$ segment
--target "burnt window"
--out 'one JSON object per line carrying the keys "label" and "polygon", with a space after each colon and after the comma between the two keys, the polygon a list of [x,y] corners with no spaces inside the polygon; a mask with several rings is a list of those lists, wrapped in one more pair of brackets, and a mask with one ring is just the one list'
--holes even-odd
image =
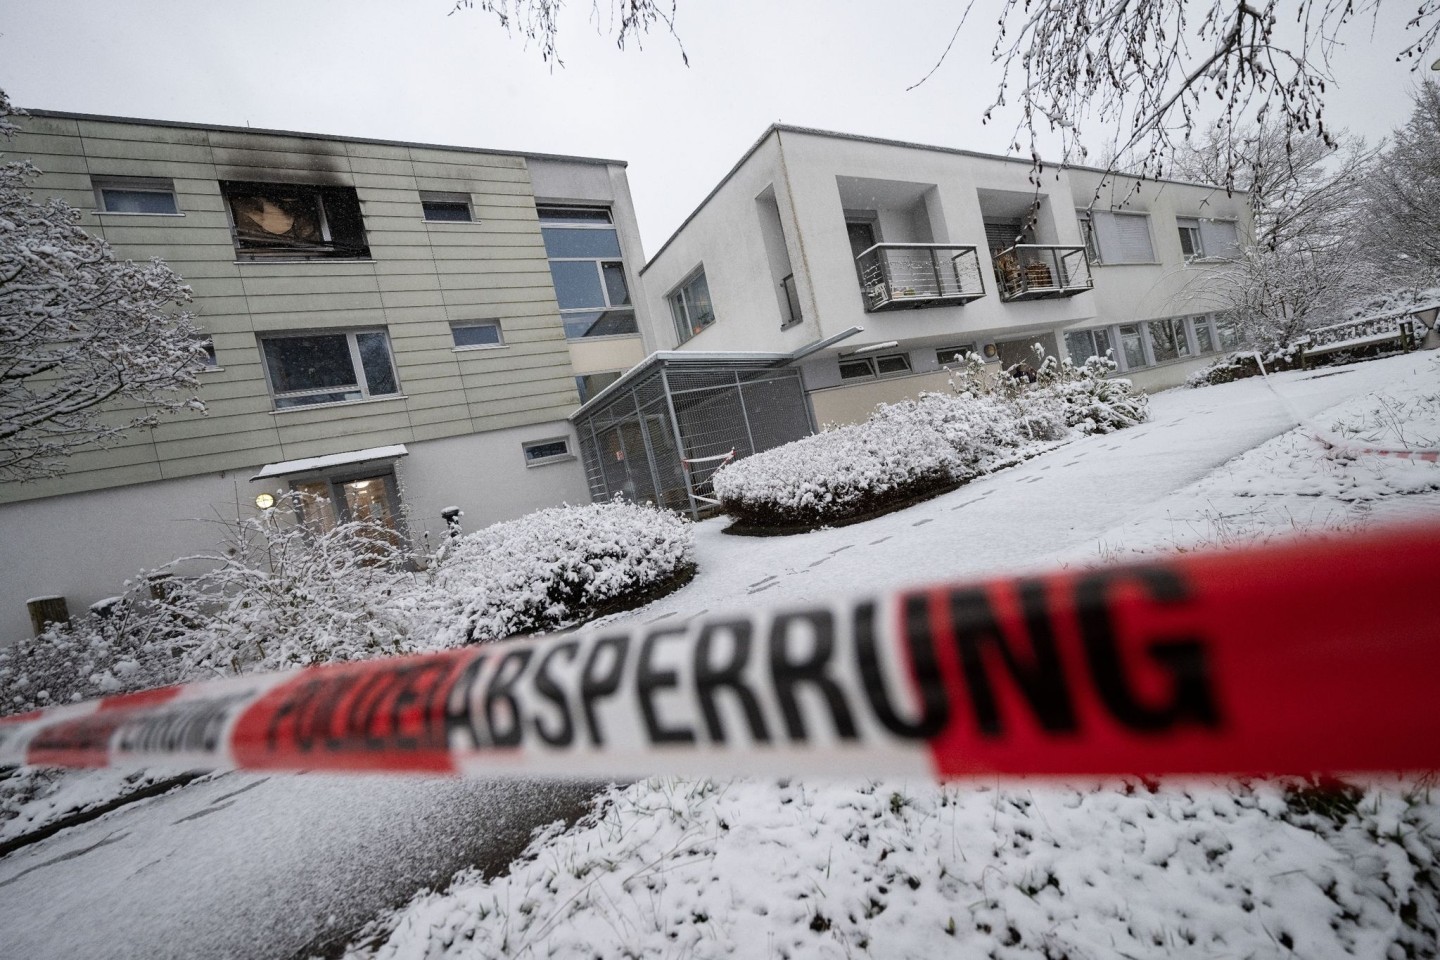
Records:
{"label": "burnt window", "polygon": [[358,197],[353,187],[221,181],[220,185],[230,216],[237,256],[241,260],[274,259],[369,258],[369,253]]}

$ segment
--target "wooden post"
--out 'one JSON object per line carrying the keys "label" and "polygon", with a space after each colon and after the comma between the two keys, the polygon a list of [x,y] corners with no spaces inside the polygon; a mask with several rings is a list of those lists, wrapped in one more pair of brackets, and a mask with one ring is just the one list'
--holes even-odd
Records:
{"label": "wooden post", "polygon": [[57,595],[32,598],[26,602],[34,634],[39,636],[50,623],[68,624],[70,619],[65,598]]}

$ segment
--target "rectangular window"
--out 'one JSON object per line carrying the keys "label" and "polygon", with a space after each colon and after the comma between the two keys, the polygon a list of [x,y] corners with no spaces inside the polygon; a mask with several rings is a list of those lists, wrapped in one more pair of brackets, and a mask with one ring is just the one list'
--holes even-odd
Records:
{"label": "rectangular window", "polygon": [[180,214],[173,184],[170,179],[133,177],[92,177],[98,211],[106,213],[162,215],[176,216]]}
{"label": "rectangular window", "polygon": [[1240,347],[1242,339],[1238,328],[1233,318],[1219,313],[1212,316],[1219,350],[1233,350]]}
{"label": "rectangular window", "polygon": [[382,330],[346,332],[321,332],[263,337],[261,343],[268,377],[276,408],[283,409],[301,406],[355,401],[399,394],[387,333]]}
{"label": "rectangular window", "polygon": [[670,294],[668,298],[679,343],[684,343],[716,321],[704,271],[702,267]]}
{"label": "rectangular window", "polygon": [[839,361],[839,369],[841,380],[850,380],[871,378],[875,376],[875,371],[872,361],[867,358],[855,358]]}
{"label": "rectangular window", "polygon": [[1110,263],[1148,263],[1156,261],[1148,224],[1148,216],[1144,214],[1124,213],[1112,213],[1116,242],[1115,256],[1107,257],[1103,262]]}
{"label": "rectangular window", "polygon": [[1191,353],[1183,319],[1172,318],[1147,321],[1145,326],[1154,362],[1160,363],[1190,356]]}
{"label": "rectangular window", "polygon": [[1177,218],[1177,225],[1182,252],[1187,260],[1200,258],[1205,256],[1200,224],[1197,219],[1189,218]]}
{"label": "rectangular window", "polygon": [[1121,354],[1126,370],[1134,369],[1146,366],[1146,362],[1140,327],[1134,324],[1120,326],[1119,331]]}
{"label": "rectangular window", "polygon": [[1201,246],[1206,257],[1213,258],[1233,259],[1239,257],[1241,253],[1239,241],[1238,225],[1235,221],[1225,220],[1199,220],[1199,227]]}
{"label": "rectangular window", "polygon": [[908,355],[900,354],[876,357],[876,368],[879,376],[889,376],[905,374],[911,372],[911,368]]}
{"label": "rectangular window", "polygon": [[803,318],[795,279],[793,273],[781,280],[781,285],[787,309],[786,316],[781,326],[782,330],[800,323]]}
{"label": "rectangular window", "polygon": [[220,188],[230,215],[237,258],[243,260],[296,260],[338,258],[361,259],[370,256],[357,194],[354,188],[289,184],[221,181]]}
{"label": "rectangular window", "polygon": [[965,355],[977,352],[977,346],[973,342],[956,346],[937,349],[936,354],[937,363],[942,367],[953,366],[963,363]]}
{"label": "rectangular window", "polygon": [[432,222],[473,222],[473,218],[469,195],[461,193],[448,193],[421,191],[420,196],[424,220]]}
{"label": "rectangular window", "polygon": [[1202,354],[1212,353],[1218,349],[1213,336],[1209,317],[1203,315],[1193,318],[1193,322],[1197,345],[1197,351]]}
{"label": "rectangular window", "polygon": [[587,402],[605,388],[620,378],[622,371],[616,371],[575,376],[575,381],[581,404]]}
{"label": "rectangular window", "polygon": [[537,205],[537,213],[565,333],[567,339],[638,334],[638,326],[629,290],[617,231],[608,208],[572,207]]}
{"label": "rectangular window", "polygon": [[1089,358],[1097,356],[1106,357],[1111,349],[1108,330],[1100,328],[1086,330],[1070,331],[1065,334],[1065,344],[1071,362],[1077,366],[1082,366]]}
{"label": "rectangular window", "polygon": [[205,337],[200,341],[200,345],[204,351],[204,365],[206,369],[218,369],[219,365],[213,339],[209,337]]}
{"label": "rectangular window", "polygon": [[552,438],[544,440],[531,442],[522,444],[525,460],[527,466],[535,466],[572,459],[566,438]]}
{"label": "rectangular window", "polygon": [[452,334],[456,349],[504,346],[499,322],[467,322],[452,324]]}
{"label": "rectangular window", "polygon": [[1095,224],[1089,211],[1079,210],[1076,213],[1078,224],[1089,262],[1093,264],[1103,264],[1095,231]]}
{"label": "rectangular window", "polygon": [[296,506],[300,521],[312,531],[318,533],[333,529],[338,522],[367,523],[366,537],[397,547],[403,542],[398,486],[393,472],[357,476],[353,471],[337,475],[290,481],[290,489],[298,495]]}

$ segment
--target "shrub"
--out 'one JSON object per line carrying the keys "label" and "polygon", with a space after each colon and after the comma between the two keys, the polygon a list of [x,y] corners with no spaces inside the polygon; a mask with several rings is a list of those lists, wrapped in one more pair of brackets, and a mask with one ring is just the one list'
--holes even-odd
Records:
{"label": "shrub", "polygon": [[896,501],[918,496],[953,482],[965,469],[944,436],[932,426],[918,422],[905,423],[874,420],[826,431],[726,465],[713,476],[714,490],[725,511],[744,523],[760,526],[818,525],[863,515]]}
{"label": "shrub", "polygon": [[673,512],[621,501],[547,509],[461,537],[434,571],[432,582],[420,604],[434,634],[428,645],[444,646],[494,640],[517,633],[563,628],[635,604],[654,593],[687,579],[694,573],[693,536],[689,522]]}
{"label": "shrub", "polygon": [[1021,375],[989,376],[980,357],[970,353],[951,374],[952,393],[926,393],[915,399],[879,406],[865,423],[838,428],[754,455],[721,468],[714,476],[714,489],[723,509],[742,524],[759,527],[809,527],[870,515],[999,468],[1072,432],[1105,433],[1146,421],[1148,399],[1125,380],[1107,379],[1114,362],[1096,357],[1082,367],[1037,353],[1038,368]]}
{"label": "shrub", "polygon": [[[1190,375],[1185,382],[1187,386],[1193,388],[1210,385],[1216,385],[1259,376],[1261,372],[1254,351],[1236,353],[1217,359],[1205,368]],[[1266,372],[1295,369],[1299,366],[1297,348],[1287,348],[1286,351],[1268,354],[1264,358]]]}

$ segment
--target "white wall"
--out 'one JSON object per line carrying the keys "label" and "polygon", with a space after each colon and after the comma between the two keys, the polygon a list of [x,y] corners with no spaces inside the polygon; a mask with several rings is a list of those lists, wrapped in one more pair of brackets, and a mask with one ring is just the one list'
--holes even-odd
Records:
{"label": "white wall", "polygon": [[[0,645],[29,634],[30,626],[24,602],[35,595],[64,594],[72,616],[80,615],[95,601],[123,592],[125,580],[185,555],[213,552],[224,531],[209,519],[256,516],[255,497],[259,492],[289,489],[284,478],[250,482],[262,463],[249,468],[0,505]],[[579,451],[567,421],[558,421],[410,444],[409,455],[396,462],[396,473],[416,550],[423,549],[425,532],[435,547],[446,530],[439,511],[457,505],[464,511],[463,528],[470,531],[547,506],[590,501],[579,459],[527,468],[521,448],[523,442],[567,436],[573,452]]]}

